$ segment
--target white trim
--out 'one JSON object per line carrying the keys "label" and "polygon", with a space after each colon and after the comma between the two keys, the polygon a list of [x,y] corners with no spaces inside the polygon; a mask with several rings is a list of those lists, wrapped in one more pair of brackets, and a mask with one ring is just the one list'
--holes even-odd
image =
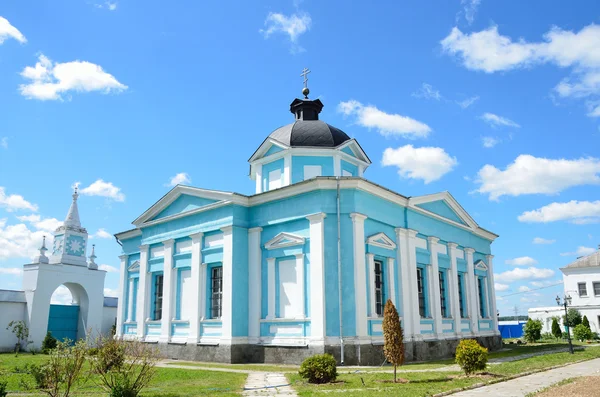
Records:
{"label": "white trim", "polygon": [[368,282],[369,288],[368,287],[370,305],[369,316],[373,318],[378,318],[376,311],[376,307],[375,284],[375,267],[374,254],[370,253],[366,254],[369,271],[369,278]]}
{"label": "white trim", "polygon": [[220,229],[223,233],[222,273],[222,307],[221,318],[222,330],[220,339],[221,343],[229,344],[229,342],[232,338],[233,320],[233,246],[233,226],[227,226]]}
{"label": "white trim", "polygon": [[263,179],[262,178],[262,164],[258,164],[254,167],[256,167],[255,171],[251,176],[251,177],[255,175],[256,176],[252,179],[255,179],[255,194],[257,194],[262,193],[263,189],[262,188]]}
{"label": "white trim", "polygon": [[199,330],[200,316],[203,316],[203,311],[201,312],[204,300],[204,296],[202,294],[204,290],[201,286],[203,282],[203,274],[201,274],[207,270],[201,265],[202,261],[202,243],[203,233],[198,233],[190,235],[192,241],[191,260],[191,281],[195,287],[192,292],[192,301],[189,303],[191,306],[190,312],[194,314],[189,321],[189,327],[188,342],[193,344],[199,342]]}
{"label": "white trim", "polygon": [[171,215],[158,219],[136,224],[134,224],[140,228],[143,228],[170,221],[185,217],[212,210],[233,204],[233,201],[219,201],[191,210],[176,214]]}
{"label": "white trim", "polygon": [[365,297],[366,295],[366,275],[365,252],[364,222],[367,217],[359,213],[353,213],[349,215],[352,219],[353,229],[354,269],[355,307],[356,319],[356,334],[359,338],[368,336],[367,325],[367,306]]}
{"label": "white trim", "polygon": [[248,296],[248,337],[251,339],[256,339],[260,337],[261,302],[261,293],[262,289],[261,282],[262,275],[261,266],[262,257],[261,242],[261,236],[262,228],[256,227],[248,230],[248,263],[249,273]]}
{"label": "white trim", "polygon": [[127,281],[127,262],[129,257],[130,256],[126,255],[119,256],[120,261],[119,278],[119,285],[118,302],[120,302],[117,307],[117,318],[116,333],[117,337],[123,336],[123,327],[125,312],[124,314],[125,290],[124,286]]}
{"label": "white trim", "polygon": [[159,340],[162,342],[170,342],[171,332],[171,326],[170,322],[173,316],[174,300],[175,270],[173,267],[174,239],[171,239],[163,241],[164,251],[163,280],[162,316],[161,323],[161,334]]}
{"label": "white trim", "polygon": [[149,245],[140,245],[140,269],[138,287],[138,293],[136,307],[137,337],[139,340],[144,340],[146,329],[145,322],[148,317],[150,305],[150,301],[153,297],[150,296],[150,289],[151,277],[148,272],[148,265]]}
{"label": "white trim", "polygon": [[300,295],[299,299],[300,305],[300,310],[298,318],[302,319],[306,317],[305,308],[305,292],[304,269],[305,265],[304,254],[296,254],[296,264],[295,262],[296,270],[296,278],[298,286],[298,290]]}
{"label": "white trim", "polygon": [[397,305],[396,300],[396,294],[394,265],[395,259],[392,257],[388,257],[387,260],[387,266],[389,285],[389,292],[390,298],[395,307]]}
{"label": "white trim", "polygon": [[274,139],[269,137],[263,142],[248,161],[250,163],[256,163],[255,160],[266,158],[270,158],[275,155],[281,153],[279,152],[275,153],[268,156],[263,157],[266,152],[268,152],[273,145],[277,146],[284,150],[289,149],[290,147]]}
{"label": "white trim", "polygon": [[276,258],[267,258],[267,268],[268,290],[268,295],[267,293],[268,301],[268,311],[266,319],[271,320],[275,319],[275,308],[276,304],[275,293],[275,264]]}
{"label": "white trim", "polygon": [[[451,314],[454,321],[454,332],[458,335],[461,331],[461,320],[460,309],[461,303],[459,299],[458,280],[457,257],[458,250],[457,248],[458,244],[451,242],[447,242],[448,254],[450,257],[450,266],[451,266],[449,274],[452,276],[448,278],[448,287],[450,291],[451,307]],[[462,281],[466,283],[466,280]]]}
{"label": "white trim", "polygon": [[471,333],[478,333],[479,304],[478,300],[477,288],[475,280],[473,257],[475,250],[472,248],[464,248],[465,256],[467,264],[467,271],[466,275],[467,279],[468,303],[469,318],[471,323]]}
{"label": "white trim", "polygon": [[439,278],[439,263],[438,265],[439,238],[431,236],[428,239],[430,250],[430,258],[431,266],[429,266],[431,275],[430,282],[432,293],[430,295],[433,300],[432,306],[433,310],[434,326],[435,324],[434,332],[437,334],[442,334],[442,323],[441,300]]}
{"label": "white trim", "polygon": [[127,266],[127,271],[131,272],[135,272],[140,270],[140,262],[141,261],[137,260],[133,262],[132,263],[128,268]]}
{"label": "white trim", "polygon": [[316,340],[322,340],[325,336],[326,321],[325,300],[324,258],[324,223],[325,213],[318,213],[306,217],[310,223],[309,229],[310,237],[310,300],[311,332],[311,339]]}
{"label": "white trim", "polygon": [[115,237],[120,240],[132,238],[135,237],[143,235],[141,229],[134,229],[130,230],[115,234]]}
{"label": "white trim", "polygon": [[487,271],[489,269],[483,260],[477,260],[474,265],[475,267],[475,269],[483,270]]}
{"label": "white trim", "polygon": [[270,240],[264,245],[265,249],[270,250],[291,246],[299,245],[303,245],[305,242],[305,238],[301,236],[284,232],[280,232],[282,233],[277,234],[274,238]]}
{"label": "white trim", "polygon": [[291,160],[291,155],[288,150],[283,157],[284,161],[283,178],[281,187],[287,186],[291,184],[291,167],[292,169]]}
{"label": "white trim", "polygon": [[408,320],[408,325],[406,322],[402,324],[405,334],[406,340],[410,340],[414,337],[412,320],[414,322],[414,308],[411,302],[414,279],[411,278],[411,271],[408,250],[408,229],[396,228],[395,231],[398,244],[396,253],[398,260],[398,265],[401,289],[403,316]]}
{"label": "white trim", "polygon": [[427,250],[427,240],[423,238],[419,237],[415,237],[415,247],[418,248],[422,249]]}
{"label": "white trim", "polygon": [[[379,247],[390,250],[396,249],[396,245],[385,233],[381,232],[368,237],[366,242],[367,244]],[[382,240],[380,241],[377,240]]]}
{"label": "white trim", "polygon": [[[441,200],[451,207],[451,208],[457,215],[461,220],[471,228],[476,229],[479,227],[475,221],[460,205],[449,192],[446,191],[428,195],[412,197],[409,200],[411,207],[413,207],[417,205]],[[423,208],[419,207],[420,208],[427,212],[432,212]]]}

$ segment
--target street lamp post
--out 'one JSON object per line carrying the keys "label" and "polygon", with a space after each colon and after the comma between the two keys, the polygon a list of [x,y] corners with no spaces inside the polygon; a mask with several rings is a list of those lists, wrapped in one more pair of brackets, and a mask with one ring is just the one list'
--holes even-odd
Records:
{"label": "street lamp post", "polygon": [[561,305],[561,300],[559,296],[557,294],[556,301],[559,306],[564,306],[565,314],[565,323],[569,345],[569,348],[570,354],[574,354],[572,343],[570,335],[570,329],[569,325],[567,308],[571,303],[572,299],[570,295],[565,295],[563,299],[563,303]]}

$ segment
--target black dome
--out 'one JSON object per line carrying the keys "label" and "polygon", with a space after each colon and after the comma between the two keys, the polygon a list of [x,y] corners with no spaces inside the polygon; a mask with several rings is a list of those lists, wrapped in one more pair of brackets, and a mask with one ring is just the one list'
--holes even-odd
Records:
{"label": "black dome", "polygon": [[291,147],[326,147],[331,148],[336,147],[345,142],[351,139],[345,132],[322,121],[318,120],[296,120],[295,122],[281,127],[271,133],[269,137]]}

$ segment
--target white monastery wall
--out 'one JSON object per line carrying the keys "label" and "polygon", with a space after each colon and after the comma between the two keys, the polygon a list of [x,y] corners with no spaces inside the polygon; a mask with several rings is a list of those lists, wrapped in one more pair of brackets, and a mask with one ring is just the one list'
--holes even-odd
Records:
{"label": "white monastery wall", "polygon": [[26,321],[26,311],[27,313],[26,303],[22,302],[12,302],[0,301],[0,352],[4,352],[13,351],[17,340],[13,333],[9,330],[6,329],[10,321]]}

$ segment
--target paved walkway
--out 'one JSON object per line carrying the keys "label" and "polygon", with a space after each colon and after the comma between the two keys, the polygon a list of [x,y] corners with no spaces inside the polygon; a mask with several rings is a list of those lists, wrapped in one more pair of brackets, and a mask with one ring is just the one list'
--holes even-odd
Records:
{"label": "paved walkway", "polygon": [[457,393],[452,395],[454,397],[475,397],[479,396],[516,397],[521,397],[550,386],[568,378],[583,376],[600,375],[600,359],[596,359],[530,375],[484,387]]}
{"label": "paved walkway", "polygon": [[282,373],[262,372],[254,372],[249,374],[244,389],[243,396],[269,396],[273,395],[282,396],[297,397],[297,395],[291,387],[286,377]]}

